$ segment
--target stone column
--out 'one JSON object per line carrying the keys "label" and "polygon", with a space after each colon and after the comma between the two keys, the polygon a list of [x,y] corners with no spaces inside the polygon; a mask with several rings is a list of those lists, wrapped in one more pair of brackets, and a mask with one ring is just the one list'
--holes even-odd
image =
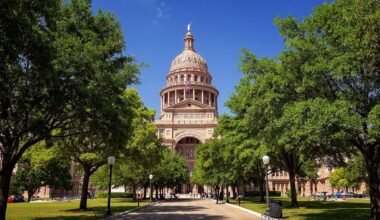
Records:
{"label": "stone column", "polygon": [[215,97],[215,107],[217,111],[218,107],[217,103],[218,105],[217,100],[217,95],[215,93],[214,97],[215,95],[214,99]]}
{"label": "stone column", "polygon": [[193,89],[193,98],[191,99],[195,100],[195,89]]}
{"label": "stone column", "polygon": [[164,102],[164,106],[167,107],[168,106],[169,98],[169,93],[166,93],[165,95]]}
{"label": "stone column", "polygon": [[204,92],[202,88],[201,93],[202,91],[201,98],[201,102],[204,103]]}
{"label": "stone column", "polygon": [[175,90],[174,93],[174,103],[172,104],[176,104],[177,102],[177,90]]}
{"label": "stone column", "polygon": [[209,95],[207,96],[209,96],[208,105],[211,106],[211,92],[208,92]]}

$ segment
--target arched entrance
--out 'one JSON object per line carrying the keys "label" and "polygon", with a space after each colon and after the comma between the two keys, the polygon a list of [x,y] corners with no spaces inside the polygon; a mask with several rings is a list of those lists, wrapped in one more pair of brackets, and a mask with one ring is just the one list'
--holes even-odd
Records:
{"label": "arched entrance", "polygon": [[[202,142],[198,139],[194,137],[184,137],[178,141],[175,147],[175,149],[178,153],[186,158],[187,163],[187,167],[189,171],[190,175],[190,179],[191,178],[192,170],[194,169],[195,157],[195,150],[197,145],[201,143]],[[195,187],[189,183],[183,183],[178,186],[177,191],[179,193],[190,193],[190,192],[194,193],[198,193],[198,190],[196,186]]]}

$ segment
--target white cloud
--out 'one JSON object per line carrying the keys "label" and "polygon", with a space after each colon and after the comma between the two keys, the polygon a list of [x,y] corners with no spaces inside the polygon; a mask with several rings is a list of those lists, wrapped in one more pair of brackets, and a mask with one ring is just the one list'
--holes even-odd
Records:
{"label": "white cloud", "polygon": [[163,0],[138,0],[140,3],[145,5],[149,8],[154,11],[154,19],[151,21],[155,24],[159,24],[162,20],[170,19],[171,18],[170,9]]}

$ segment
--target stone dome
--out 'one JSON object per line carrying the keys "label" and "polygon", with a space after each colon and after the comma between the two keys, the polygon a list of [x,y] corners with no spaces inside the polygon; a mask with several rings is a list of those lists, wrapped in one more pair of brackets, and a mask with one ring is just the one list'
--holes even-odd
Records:
{"label": "stone dome", "polygon": [[170,73],[175,72],[190,70],[191,71],[195,71],[208,72],[208,69],[207,64],[204,58],[195,51],[194,46],[194,40],[193,36],[190,31],[190,29],[188,29],[188,31],[184,39],[185,47],[182,53],[175,57],[171,64],[170,71]]}
{"label": "stone dome", "polygon": [[208,69],[207,64],[204,58],[193,50],[187,50],[185,49],[182,53],[175,57],[171,64],[170,71],[170,72],[174,72],[183,70],[187,70],[191,69],[204,72],[208,72]]}

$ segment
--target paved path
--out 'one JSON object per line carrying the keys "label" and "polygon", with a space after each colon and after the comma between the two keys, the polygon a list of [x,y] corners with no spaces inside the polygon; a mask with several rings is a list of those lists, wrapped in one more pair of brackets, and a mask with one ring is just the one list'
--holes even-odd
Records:
{"label": "paved path", "polygon": [[232,207],[229,207],[223,204],[215,204],[215,202],[211,200],[195,199],[181,199],[177,200],[173,200],[161,202],[145,208],[139,210],[135,212],[127,213],[119,216],[115,219],[120,219],[149,220],[188,220],[193,219],[222,220],[227,219],[250,220],[259,219],[254,216],[245,212]]}

